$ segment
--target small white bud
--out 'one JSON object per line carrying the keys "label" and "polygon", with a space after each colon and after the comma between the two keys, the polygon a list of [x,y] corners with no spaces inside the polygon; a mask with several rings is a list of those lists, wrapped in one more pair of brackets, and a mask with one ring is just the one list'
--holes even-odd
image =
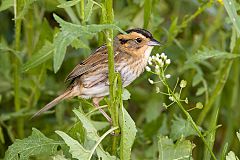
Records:
{"label": "small white bud", "polygon": [[168,65],[172,62],[170,61],[172,60],[168,59],[164,62]]}
{"label": "small white bud", "polygon": [[158,62],[160,67],[163,67],[164,65],[164,61],[163,63],[162,59],[158,59],[160,60]]}
{"label": "small white bud", "polygon": [[166,78],[168,79],[172,76],[169,74],[165,75]]}
{"label": "small white bud", "polygon": [[149,79],[148,80],[150,84],[153,84],[154,83],[153,80]]}
{"label": "small white bud", "polygon": [[166,60],[167,58],[166,54],[165,56],[162,57],[163,60]]}
{"label": "small white bud", "polygon": [[196,108],[201,109],[203,108],[203,104],[200,102],[199,101],[196,105]]}
{"label": "small white bud", "polygon": [[152,60],[155,60],[156,58],[157,57],[153,55],[152,58]]}
{"label": "small white bud", "polygon": [[188,104],[188,98],[186,97],[184,101],[185,101],[186,104]]}
{"label": "small white bud", "polygon": [[156,93],[159,93],[160,92],[160,88],[158,87],[156,87]]}
{"label": "small white bud", "polygon": [[174,98],[171,96],[169,96],[169,100],[174,101]]}
{"label": "small white bud", "polygon": [[161,58],[165,57],[165,53],[162,53],[161,56]]}
{"label": "small white bud", "polygon": [[185,88],[187,84],[187,81],[185,80],[181,80],[180,85],[181,88]]}
{"label": "small white bud", "polygon": [[151,70],[152,69],[148,66],[145,67],[146,71],[150,72]]}
{"label": "small white bud", "polygon": [[158,52],[156,55],[156,57],[158,57],[159,59],[160,56]]}

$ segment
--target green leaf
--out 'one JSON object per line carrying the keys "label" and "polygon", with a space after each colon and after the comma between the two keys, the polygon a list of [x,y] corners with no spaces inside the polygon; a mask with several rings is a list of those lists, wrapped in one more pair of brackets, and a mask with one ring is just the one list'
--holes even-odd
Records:
{"label": "green leaf", "polygon": [[26,72],[27,71],[43,63],[52,57],[52,54],[54,50],[53,44],[48,41],[46,41],[44,46],[35,54],[23,65],[22,70]]}
{"label": "green leaf", "polygon": [[72,44],[70,45],[76,49],[83,48],[89,49],[89,50],[91,49],[87,46],[89,45],[86,45],[83,41],[79,39],[75,39],[72,43]]}
{"label": "green leaf", "polygon": [[33,129],[32,135],[22,140],[17,140],[10,146],[6,152],[4,160],[28,160],[30,156],[43,154],[46,155],[52,155],[57,152],[57,148],[62,145],[65,144],[61,141],[56,141],[48,138],[44,136],[41,132],[34,128]]}
{"label": "green leaf", "polygon": [[226,160],[239,160],[239,158],[237,157],[233,151],[230,151],[226,157]]}
{"label": "green leaf", "polygon": [[85,21],[89,21],[90,17],[92,13],[94,3],[93,0],[88,0],[87,4],[85,8]]}
{"label": "green leaf", "polygon": [[227,52],[216,50],[215,49],[211,49],[204,47],[203,50],[200,50],[195,54],[189,57],[189,58],[186,63],[196,62],[200,62],[206,60],[210,58],[214,58],[216,59],[220,58],[229,59],[236,58],[240,57],[240,55],[234,54]]}
{"label": "green leaf", "polygon": [[64,141],[69,147],[70,148],[69,151],[71,153],[72,157],[77,159],[80,160],[84,159],[88,159],[88,158],[90,155],[90,151],[85,149],[79,142],[69,136],[65,133],[61,131],[55,131]]}
{"label": "green leaf", "polygon": [[71,1],[67,1],[63,3],[62,3],[56,7],[62,8],[65,8],[73,6],[80,2],[82,0],[73,0]]}
{"label": "green leaf", "polygon": [[77,36],[72,34],[73,33],[69,33],[65,31],[61,31],[63,32],[58,33],[56,37],[54,39],[54,49],[55,47],[54,51],[53,66],[55,74],[58,70],[59,70],[61,65],[63,62],[66,52],[67,46],[71,44],[73,41],[73,40],[77,38]]}
{"label": "green leaf", "polygon": [[176,115],[174,120],[172,120],[172,122],[170,136],[173,140],[175,140],[192,135],[197,135],[196,131],[195,130],[192,126],[190,122],[180,117],[176,117]]}
{"label": "green leaf", "polygon": [[96,34],[97,33],[102,31],[106,29],[111,29],[118,30],[120,32],[125,33],[124,31],[114,24],[98,24],[100,25],[94,24],[83,26],[71,23],[65,21],[55,14],[53,16],[56,21],[60,24],[62,32],[63,31],[65,31],[73,34],[77,34],[78,37],[83,36],[91,36],[87,38],[90,38]]}
{"label": "green leaf", "polygon": [[159,156],[159,160],[192,160],[192,151],[194,147],[194,143],[193,145],[189,140],[180,140],[174,144],[172,139],[167,138],[169,137],[164,137],[162,136],[160,137],[159,138],[158,144]]}
{"label": "green leaf", "polygon": [[[95,129],[94,126],[91,122],[87,117],[77,110],[73,110],[73,111],[78,118],[81,122],[86,132],[87,140],[91,140],[95,142],[96,143],[100,138],[97,133],[96,127]],[[107,159],[105,160],[114,160],[118,159],[114,156],[111,156],[108,152],[104,151],[101,146],[98,146],[96,150],[97,152],[97,154],[99,158],[102,157],[103,159],[103,160]]]}
{"label": "green leaf", "polygon": [[122,106],[120,110],[120,119],[121,134],[120,151],[120,159],[128,160],[131,159],[131,149],[135,139],[136,133],[137,131],[136,126],[130,115],[128,113],[123,106]]}
{"label": "green leaf", "polygon": [[14,0],[4,0],[1,2],[0,11],[0,12],[5,10],[13,6],[14,6]]}
{"label": "green leaf", "polygon": [[122,100],[129,100],[131,95],[129,91],[128,90],[124,88],[122,94]]}
{"label": "green leaf", "polygon": [[120,29],[120,28],[113,24],[104,24],[98,25],[92,24],[94,25],[89,25],[83,26],[67,22],[61,19],[61,18],[54,14],[54,19],[60,24],[61,28],[61,32],[57,34],[57,35],[54,39],[54,48],[55,46],[53,62],[54,71],[55,73],[59,70],[61,65],[62,65],[66,52],[67,46],[71,44],[74,40],[80,37],[83,38],[88,39],[92,37],[97,34],[97,33],[106,29],[115,29],[125,33],[125,32]]}
{"label": "green leaf", "polygon": [[77,110],[73,110],[74,113],[78,118],[81,122],[83,126],[84,127],[86,132],[86,136],[90,139],[88,140],[98,141],[99,137],[97,133],[97,131],[94,126],[91,122],[87,117]]}
{"label": "green leaf", "polygon": [[224,4],[224,6],[232,22],[238,33],[239,36],[240,34],[240,18],[237,13],[236,8],[234,3],[236,3],[232,0],[223,0]]}

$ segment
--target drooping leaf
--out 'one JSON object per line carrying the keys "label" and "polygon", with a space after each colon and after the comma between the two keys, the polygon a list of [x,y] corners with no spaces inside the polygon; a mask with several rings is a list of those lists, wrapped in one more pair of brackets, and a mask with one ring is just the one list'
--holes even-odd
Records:
{"label": "drooping leaf", "polygon": [[52,155],[57,152],[57,148],[62,145],[64,145],[64,142],[60,141],[56,141],[48,138],[44,136],[41,132],[34,128],[33,127],[32,135],[22,140],[17,140],[10,146],[6,152],[4,160],[28,160],[30,156],[38,155],[42,154],[47,155]]}
{"label": "drooping leaf", "polygon": [[79,3],[81,0],[70,0],[72,1],[67,1],[63,3],[62,3],[56,7],[62,8],[65,8],[73,6]]}
{"label": "drooping leaf", "polygon": [[125,33],[124,31],[114,24],[93,24],[84,26],[71,23],[65,21],[55,14],[53,16],[56,21],[60,24],[62,32],[63,31],[65,31],[73,34],[77,34],[78,37],[83,36],[90,36],[90,38],[97,33],[102,31],[106,29],[111,29],[118,30],[120,32]]}
{"label": "drooping leaf", "polygon": [[52,57],[54,49],[53,44],[48,41],[46,41],[44,46],[35,54],[27,61],[28,62],[24,64],[22,68],[23,71],[27,71],[43,63]]}
{"label": "drooping leaf", "polygon": [[235,154],[233,151],[231,151],[227,154],[226,159],[227,160],[239,160],[239,159]]}
{"label": "drooping leaf", "polygon": [[232,22],[238,33],[239,36],[240,34],[240,17],[237,13],[236,6],[235,8],[234,0],[223,0],[224,4],[224,6]]}
{"label": "drooping leaf", "polygon": [[239,58],[240,56],[240,55],[234,54],[228,52],[216,50],[214,49],[210,49],[205,47],[201,50],[200,50],[195,54],[190,57],[189,58],[186,63],[196,62],[200,62],[206,60],[210,58],[216,58],[214,59],[222,58],[226,59]]}
{"label": "drooping leaf", "polygon": [[192,151],[194,147],[194,143],[193,145],[189,140],[180,140],[178,141],[174,144],[172,139],[167,138],[169,137],[162,136],[160,137],[159,138],[158,144],[159,156],[158,160],[173,160],[177,159],[182,160],[192,160]]}
{"label": "drooping leaf", "polygon": [[69,151],[71,153],[72,157],[77,159],[79,160],[88,159],[88,158],[90,155],[90,151],[85,149],[78,141],[72,138],[65,133],[61,131],[55,131],[64,141],[68,146],[70,148]]}
{"label": "drooping leaf", "polygon": [[134,142],[136,134],[137,131],[136,126],[130,115],[128,113],[123,106],[122,106],[120,110],[120,120],[121,134],[120,151],[120,159],[128,160],[131,159],[131,152],[132,146]]}
{"label": "drooping leaf", "polygon": [[61,28],[61,32],[57,34],[57,35],[54,39],[54,48],[55,46],[53,62],[54,71],[55,73],[59,70],[62,63],[64,59],[66,52],[67,46],[68,46],[76,39],[80,37],[82,38],[83,37],[87,39],[91,38],[92,37],[99,32],[109,28],[118,30],[124,32],[120,28],[113,24],[102,24],[98,25],[92,24],[94,25],[89,25],[83,26],[67,22],[61,19],[61,18],[54,14],[54,19],[60,24]]}
{"label": "drooping leaf", "polygon": [[0,8],[0,12],[5,10],[13,6],[14,4],[14,0],[2,0]]}
{"label": "drooping leaf", "polygon": [[172,122],[170,135],[171,139],[176,140],[181,138],[182,137],[186,137],[192,135],[197,135],[196,131],[195,131],[190,122],[180,117],[176,117],[175,115],[175,119]]}

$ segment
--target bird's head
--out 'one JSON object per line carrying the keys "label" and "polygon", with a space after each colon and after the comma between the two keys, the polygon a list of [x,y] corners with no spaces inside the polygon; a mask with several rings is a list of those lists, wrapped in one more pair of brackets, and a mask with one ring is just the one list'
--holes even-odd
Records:
{"label": "bird's head", "polygon": [[135,29],[131,29],[126,31],[127,34],[120,34],[116,36],[114,40],[114,44],[115,48],[119,51],[121,51],[137,56],[143,56],[143,55],[148,57],[150,54],[154,46],[158,46],[161,44],[156,40],[155,40],[150,32],[144,29],[141,29],[137,28]]}

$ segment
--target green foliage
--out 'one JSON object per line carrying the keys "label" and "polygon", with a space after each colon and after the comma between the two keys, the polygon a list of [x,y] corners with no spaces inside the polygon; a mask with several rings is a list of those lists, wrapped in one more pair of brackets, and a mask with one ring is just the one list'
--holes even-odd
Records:
{"label": "green foliage", "polygon": [[187,137],[191,135],[197,135],[197,133],[192,126],[190,122],[182,118],[178,117],[175,116],[175,118],[172,122],[170,135],[171,139],[175,140],[180,139],[183,137]]}
{"label": "green foliage", "polygon": [[27,160],[32,156],[40,155],[42,154],[47,155],[51,155],[55,154],[58,150],[58,147],[61,147],[63,144],[63,142],[50,139],[44,136],[41,132],[36,129],[33,128],[33,130],[32,135],[22,140],[16,140],[14,144],[11,145],[5,155],[5,158],[3,159],[10,160],[19,160],[17,159],[23,160]]}
{"label": "green foliage", "polygon": [[137,132],[136,127],[134,122],[130,116],[127,112],[123,107],[120,110],[120,120],[121,134],[120,151],[120,159],[129,160],[131,159],[131,149],[135,139],[136,133]]}
{"label": "green foliage", "polygon": [[46,41],[45,45],[36,53],[28,60],[28,62],[23,65],[22,68],[23,71],[28,71],[28,70],[33,68],[43,63],[48,60],[52,57],[54,48],[53,49],[53,44],[48,41]]}
{"label": "green foliage", "polygon": [[170,139],[167,137],[165,137],[161,136],[160,138],[159,136],[158,144],[159,156],[159,160],[170,160],[177,159],[186,160],[193,159],[192,156],[192,151],[194,147],[194,143],[193,145],[189,140],[183,140],[181,139],[174,144],[172,139]]}

